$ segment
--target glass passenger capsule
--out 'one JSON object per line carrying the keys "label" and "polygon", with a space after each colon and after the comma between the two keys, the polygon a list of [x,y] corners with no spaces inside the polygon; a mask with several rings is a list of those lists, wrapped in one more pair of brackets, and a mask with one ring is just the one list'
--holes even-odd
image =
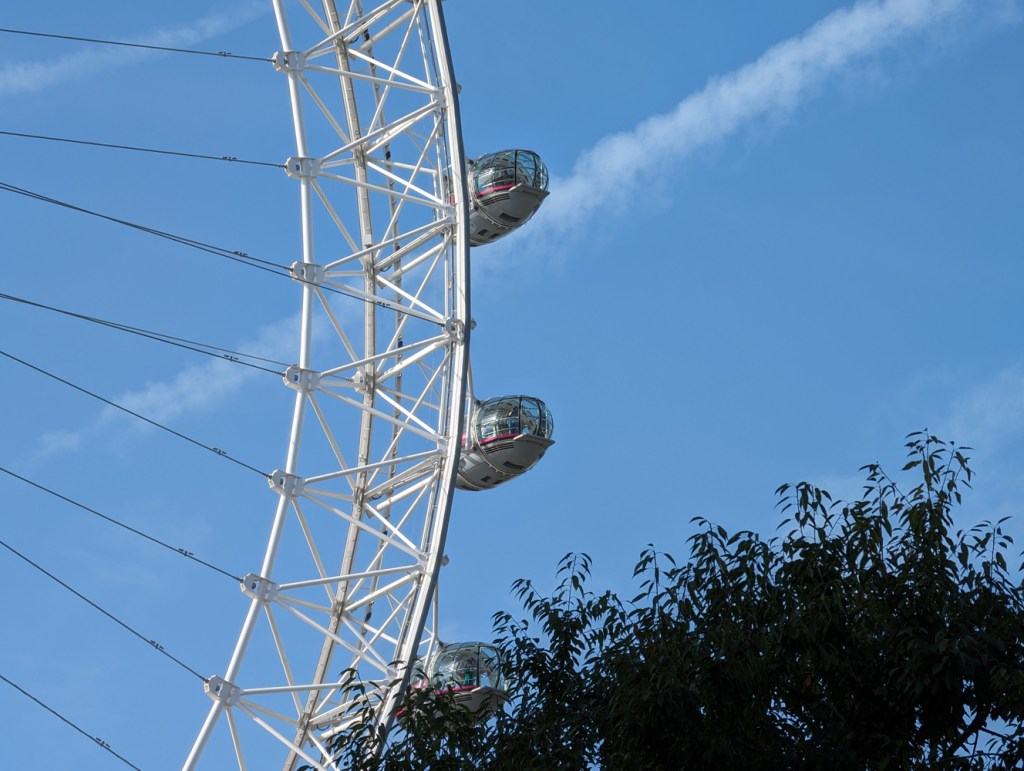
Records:
{"label": "glass passenger capsule", "polygon": [[497,649],[490,645],[478,641],[443,645],[429,660],[425,672],[427,679],[434,690],[457,690],[479,688],[487,688],[501,692],[505,692],[505,682]]}
{"label": "glass passenger capsule", "polygon": [[537,210],[548,193],[549,174],[546,166],[535,151],[512,149],[488,154],[468,163],[470,206],[470,245],[480,245],[490,243],[524,224]]}
{"label": "glass passenger capsule", "polygon": [[[501,657],[494,646],[479,641],[442,645],[420,668],[419,677],[411,687],[417,691],[430,691],[434,695],[449,695],[456,705],[481,718],[494,714],[509,697],[502,671]],[[396,715],[401,721],[407,714],[404,708]]]}
{"label": "glass passenger capsule", "polygon": [[554,442],[551,438],[554,426],[552,413],[542,400],[531,396],[511,395],[489,399],[478,404],[469,421],[469,429],[464,436],[463,447],[456,484],[460,489],[475,490],[489,489],[524,473],[534,466]]}

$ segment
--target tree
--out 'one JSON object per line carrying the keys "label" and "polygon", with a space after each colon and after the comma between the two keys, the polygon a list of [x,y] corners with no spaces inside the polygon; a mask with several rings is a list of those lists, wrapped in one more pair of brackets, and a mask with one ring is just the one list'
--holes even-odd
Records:
{"label": "tree", "polygon": [[[784,485],[777,490],[786,535],[765,540],[753,532],[731,533],[700,518],[685,565],[650,547],[642,555],[634,573],[641,591],[629,600],[589,590],[590,561],[587,555],[567,554],[558,567],[559,585],[549,597],[525,579],[513,585],[527,617],[495,614],[495,628],[512,684],[507,710],[488,721],[477,721],[443,699],[430,701],[369,767],[446,770],[609,769],[947,769],[1019,768],[1024,762],[1024,585],[1012,578],[1005,559],[1011,540],[998,521],[955,532],[953,514],[972,475],[964,449],[919,432],[908,437],[906,471],[917,479],[906,493],[877,464],[867,465],[863,499],[844,504],[811,484]],[[357,731],[339,740],[338,751],[350,768],[362,767]]]}

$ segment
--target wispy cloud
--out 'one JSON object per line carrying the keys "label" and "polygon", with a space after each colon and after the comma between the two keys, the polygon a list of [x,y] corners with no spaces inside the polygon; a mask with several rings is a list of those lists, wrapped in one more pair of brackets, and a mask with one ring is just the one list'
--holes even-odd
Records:
{"label": "wispy cloud", "polygon": [[532,223],[505,248],[515,248],[519,252],[542,246],[549,253],[553,244],[567,245],[576,242],[591,224],[611,212],[627,210],[631,200],[636,200],[639,187],[654,181],[682,159],[764,118],[782,119],[821,91],[828,81],[890,49],[941,28],[971,12],[979,16],[986,7],[988,18],[998,24],[1016,20],[1005,2],[970,3],[965,0],[865,0],[850,7],[836,11],[797,36],[775,45],[753,62],[721,77],[712,78],[704,89],[683,99],[671,112],[647,118],[628,131],[610,135],[579,156],[569,176],[552,179],[552,193]]}
{"label": "wispy cloud", "polygon": [[[133,391],[114,397],[112,401],[158,423],[171,423],[180,416],[214,409],[236,395],[256,374],[267,375],[260,371],[221,359],[213,359],[201,364],[189,365],[168,381],[151,383]],[[40,437],[38,445],[30,456],[33,461],[44,461],[64,453],[77,451],[88,438],[99,432],[107,431],[112,422],[126,417],[123,412],[112,407],[106,407],[88,424],[78,429],[49,432]],[[254,339],[240,344],[237,349],[251,354],[286,362],[293,356],[298,325],[296,317],[291,317],[261,328]]]}
{"label": "wispy cloud", "polygon": [[1009,444],[1020,442],[1024,435],[1024,369],[1019,365],[1012,365],[987,380],[977,384],[954,401],[943,429],[947,436],[957,442],[973,446],[979,452],[986,455],[997,454]]}
{"label": "wispy cloud", "polygon": [[[123,66],[155,53],[145,49],[90,45],[55,59],[0,64],[0,97],[37,92],[117,66]],[[239,27],[257,17],[269,12],[268,3],[254,1],[215,11],[191,23],[156,30],[124,42],[158,46],[183,48],[193,46]]]}
{"label": "wispy cloud", "polygon": [[1024,480],[1020,472],[1021,451],[1024,446],[1024,364],[1016,362],[969,387],[951,402],[946,417],[937,424],[935,433],[942,438],[970,447],[971,468],[977,475],[973,491],[967,500],[966,513],[958,518],[958,526],[965,527],[984,520],[992,522],[1008,515],[1012,519],[1003,527],[1020,543],[1024,538],[1024,520],[1021,516],[1021,500],[1024,493]]}
{"label": "wispy cloud", "polygon": [[[673,111],[642,120],[632,130],[608,136],[580,155],[570,175],[552,180],[553,193],[532,223],[513,239],[513,248],[520,250],[532,243],[572,243],[596,218],[634,198],[638,188],[676,162],[762,118],[787,115],[820,91],[828,80],[857,64],[984,6],[994,11],[988,15],[998,23],[1017,21],[1012,4],[997,0],[973,4],[963,0],[866,0],[830,14],[801,34],[775,45],[755,61],[731,73],[710,80],[704,89],[682,100]],[[248,378],[247,372],[220,360],[206,365],[187,368],[169,382],[154,384],[119,398],[119,402],[157,421],[169,421],[185,413],[203,409],[237,391]],[[130,49],[89,50],[53,62],[12,65],[0,70],[0,94],[39,89],[136,56]],[[210,15],[191,24],[153,32],[140,42],[176,46],[191,45],[241,25],[264,11],[262,2]],[[112,418],[105,412],[94,426],[75,431],[56,432],[41,438],[37,458],[76,449],[84,436]],[[973,408],[980,411],[984,396],[978,394]],[[488,249],[488,256],[505,248],[501,244]],[[266,350],[266,340],[255,344],[254,350]],[[476,262],[476,268],[486,268],[486,263]]]}

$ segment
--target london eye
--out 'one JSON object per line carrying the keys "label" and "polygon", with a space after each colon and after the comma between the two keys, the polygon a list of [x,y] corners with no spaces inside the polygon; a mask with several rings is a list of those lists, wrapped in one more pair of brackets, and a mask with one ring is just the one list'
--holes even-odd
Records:
{"label": "london eye", "polygon": [[[544,402],[519,395],[476,400],[468,378],[470,247],[487,244],[527,222],[547,194],[547,170],[536,152],[504,149],[473,161],[464,158],[456,88],[440,0],[391,0],[374,4],[325,2],[319,10],[304,2],[297,13],[273,0],[281,47],[272,64],[288,83],[296,149],[285,165],[299,192],[301,257],[290,269],[302,303],[296,362],[285,371],[284,384],[294,392],[290,433],[283,463],[269,478],[279,498],[261,565],[241,582],[248,609],[225,669],[204,684],[212,704],[183,768],[197,768],[212,738],[226,733],[240,769],[265,753],[268,741],[283,747],[284,768],[332,768],[330,738],[370,713],[373,731],[383,740],[390,729],[419,662],[438,663],[479,647],[442,644],[437,635],[437,584],[455,488],[484,491],[532,468],[552,443],[553,419]],[[489,675],[461,680],[462,698],[494,704],[502,695],[495,656],[488,647]]]}

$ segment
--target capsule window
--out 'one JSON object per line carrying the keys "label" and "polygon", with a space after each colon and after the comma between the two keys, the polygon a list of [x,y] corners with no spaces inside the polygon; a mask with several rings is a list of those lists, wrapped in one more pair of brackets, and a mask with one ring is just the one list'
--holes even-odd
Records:
{"label": "capsule window", "polygon": [[478,407],[473,418],[476,437],[478,441],[486,441],[505,436],[517,436],[523,434],[528,434],[549,439],[553,432],[553,421],[549,408],[538,398],[526,396],[508,396],[487,400]]}
{"label": "capsule window", "polygon": [[435,689],[485,687],[500,689],[505,688],[501,670],[500,659],[495,649],[488,645],[477,643],[467,643],[456,645],[444,646],[429,663],[429,679]]}
{"label": "capsule window", "polygon": [[536,153],[528,150],[505,150],[480,157],[472,166],[473,189],[479,197],[523,184],[543,190],[547,190],[549,179],[548,169]]}

